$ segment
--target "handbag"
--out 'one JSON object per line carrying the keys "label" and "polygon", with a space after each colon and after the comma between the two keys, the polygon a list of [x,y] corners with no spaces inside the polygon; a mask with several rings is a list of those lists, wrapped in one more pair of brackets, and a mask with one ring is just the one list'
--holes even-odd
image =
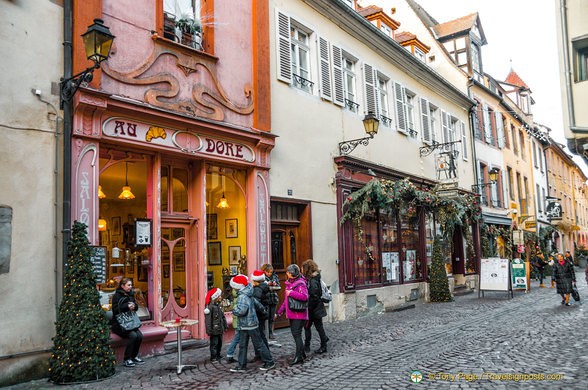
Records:
{"label": "handbag", "polygon": [[308,301],[301,301],[290,296],[288,296],[288,307],[290,311],[297,312],[305,312],[308,306]]}
{"label": "handbag", "polygon": [[575,301],[580,301],[580,296],[576,286],[572,286],[572,288],[571,292],[572,296]]}
{"label": "handbag", "polygon": [[[116,319],[120,326],[124,331],[130,331],[139,328],[142,324],[140,320],[136,311],[132,310],[133,311],[122,312],[116,315]],[[119,301],[119,312],[120,310],[120,305],[121,301]]]}

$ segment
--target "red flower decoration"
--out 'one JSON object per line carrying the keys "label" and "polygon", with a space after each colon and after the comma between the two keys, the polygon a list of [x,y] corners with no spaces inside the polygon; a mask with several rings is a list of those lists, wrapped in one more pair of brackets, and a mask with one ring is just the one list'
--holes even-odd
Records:
{"label": "red flower decoration", "polygon": [[351,201],[353,199],[351,197],[347,197],[347,200]]}

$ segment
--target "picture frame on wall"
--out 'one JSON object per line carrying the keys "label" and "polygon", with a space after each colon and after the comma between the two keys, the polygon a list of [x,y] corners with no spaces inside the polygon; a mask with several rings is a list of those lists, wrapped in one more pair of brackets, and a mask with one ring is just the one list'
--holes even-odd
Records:
{"label": "picture frame on wall", "polygon": [[135,247],[151,247],[152,243],[152,220],[145,218],[135,218]]}
{"label": "picture frame on wall", "polygon": [[229,264],[232,265],[237,265],[239,264],[239,260],[241,256],[241,247],[239,246],[229,246],[228,252],[229,258]]}
{"label": "picture frame on wall", "polygon": [[207,214],[207,239],[212,240],[217,239],[217,231],[218,233],[217,224],[217,214]]}
{"label": "picture frame on wall", "polygon": [[112,235],[116,235],[117,236],[121,234],[121,217],[119,216],[114,216],[116,217],[112,217]]}
{"label": "picture frame on wall", "polygon": [[232,276],[237,275],[238,271],[237,273],[237,266],[230,266],[230,275]]}
{"label": "picture frame on wall", "polygon": [[225,234],[226,238],[238,238],[238,220],[236,219],[226,219],[225,222]]}
{"label": "picture frame on wall", "polygon": [[100,242],[102,246],[108,246],[110,242],[110,230],[108,229],[105,230],[100,232]]}
{"label": "picture frame on wall", "polygon": [[185,271],[185,267],[184,254],[182,253],[175,253],[173,257],[173,268],[174,272],[181,272]]}
{"label": "picture frame on wall", "polygon": [[222,259],[221,244],[220,240],[215,242],[208,242],[208,264],[209,266],[220,265],[222,264]]}

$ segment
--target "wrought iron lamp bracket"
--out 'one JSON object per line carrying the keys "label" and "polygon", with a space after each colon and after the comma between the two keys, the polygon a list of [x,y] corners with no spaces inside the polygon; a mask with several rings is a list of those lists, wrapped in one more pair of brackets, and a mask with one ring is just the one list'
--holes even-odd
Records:
{"label": "wrought iron lamp bracket", "polygon": [[65,103],[70,101],[73,97],[79,88],[82,82],[88,83],[92,81],[93,75],[94,70],[100,68],[100,62],[96,62],[93,66],[89,67],[83,71],[69,78],[60,80],[60,109],[63,109]]}
{"label": "wrought iron lamp bracket", "polygon": [[454,146],[452,145],[463,142],[460,140],[456,140],[458,141],[454,141],[443,143],[439,143],[435,141],[433,141],[430,145],[424,146],[419,148],[419,151],[420,157],[428,156],[436,150],[439,149],[439,150],[452,151]]}
{"label": "wrought iron lamp bracket", "polygon": [[357,139],[341,142],[337,145],[339,146],[339,151],[340,155],[347,155],[350,153],[359,145],[367,146],[369,144],[369,140],[375,137],[374,136],[373,134],[371,135],[363,138]]}

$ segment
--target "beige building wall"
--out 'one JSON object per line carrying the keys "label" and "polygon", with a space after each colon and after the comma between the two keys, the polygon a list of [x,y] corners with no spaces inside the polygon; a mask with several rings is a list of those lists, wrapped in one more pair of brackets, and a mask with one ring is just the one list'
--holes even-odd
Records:
{"label": "beige building wall", "polygon": [[[0,276],[0,377],[0,387],[19,379],[18,375],[25,374],[20,380],[27,380],[47,374],[47,353],[38,353],[52,347],[56,314],[56,236],[60,229],[56,229],[56,178],[55,174],[56,150],[56,117],[54,108],[59,106],[58,96],[52,94],[52,82],[58,81],[63,72],[63,9],[59,2],[25,0],[17,2],[0,1],[0,18],[3,28],[3,39],[0,48],[3,75],[0,79],[0,88],[3,92],[0,96],[0,183],[0,204],[12,217],[5,217],[0,249],[3,259]],[[30,89],[38,89],[41,98],[52,104],[43,103]]]}

